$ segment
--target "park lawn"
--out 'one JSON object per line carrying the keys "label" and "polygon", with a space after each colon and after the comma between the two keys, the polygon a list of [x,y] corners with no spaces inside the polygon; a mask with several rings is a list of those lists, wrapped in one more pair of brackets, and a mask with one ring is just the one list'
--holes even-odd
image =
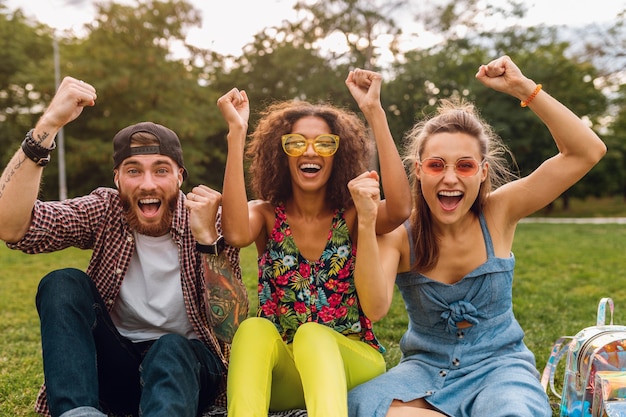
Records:
{"label": "park lawn", "polygon": [[[515,315],[526,332],[526,343],[536,356],[538,370],[542,370],[555,339],[562,335],[572,335],[582,328],[595,324],[597,303],[601,297],[611,296],[616,304],[615,323],[626,323],[626,225],[556,224],[523,223],[519,225],[513,250],[517,261],[513,291]],[[0,281],[0,410],[0,416],[35,416],[33,404],[43,377],[41,362],[38,320],[34,300],[38,282],[49,270],[70,266],[85,269],[91,252],[71,249],[52,254],[28,255],[9,250],[0,244],[0,267],[3,272]],[[386,358],[389,367],[395,365],[400,357],[398,342],[406,328],[407,320],[401,298],[397,294],[387,317],[375,324],[375,332],[387,349]],[[252,246],[242,250],[242,270],[251,299],[251,315],[256,307],[256,254]]]}

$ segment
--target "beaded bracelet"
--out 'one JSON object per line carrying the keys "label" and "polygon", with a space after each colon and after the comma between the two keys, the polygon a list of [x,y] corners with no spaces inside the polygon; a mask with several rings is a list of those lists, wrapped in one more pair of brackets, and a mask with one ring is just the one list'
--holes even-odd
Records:
{"label": "beaded bracelet", "polygon": [[537,85],[534,91],[533,92],[527,99],[520,102],[520,106],[523,107],[527,107],[530,102],[536,97],[542,88],[542,84],[537,84]]}
{"label": "beaded bracelet", "polygon": [[33,134],[34,129],[30,129],[32,130],[28,131],[24,140],[21,145],[21,148],[26,156],[38,165],[44,168],[50,161],[50,152],[56,148],[56,144],[53,140],[52,146],[49,148],[44,147],[34,139]]}
{"label": "beaded bracelet", "polygon": [[34,139],[33,135],[34,129],[30,129],[27,133],[25,137],[25,140],[29,146],[39,151],[44,152],[48,152],[48,153],[52,151],[56,148],[56,142],[54,141],[53,140],[52,145],[49,149],[43,146],[38,142]]}

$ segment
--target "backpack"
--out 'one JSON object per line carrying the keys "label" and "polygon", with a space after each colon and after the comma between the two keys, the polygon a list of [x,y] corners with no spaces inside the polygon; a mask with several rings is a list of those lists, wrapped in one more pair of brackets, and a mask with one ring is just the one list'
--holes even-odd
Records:
{"label": "backpack", "polygon": [[[553,394],[560,399],[560,417],[592,417],[592,411],[596,411],[593,416],[606,416],[606,412],[599,411],[598,401],[602,401],[601,395],[596,395],[596,404],[594,409],[594,389],[596,385],[596,373],[601,372],[598,376],[606,378],[608,372],[622,375],[626,368],[626,326],[613,324],[613,318],[614,304],[612,298],[602,298],[598,305],[596,325],[581,330],[574,336],[565,336],[558,338],[554,344],[549,358],[544,369],[541,380],[542,387],[547,391],[548,382]],[[568,354],[565,365],[563,387],[560,395],[555,388],[554,380],[558,363],[564,354]],[[606,309],[608,304],[610,311],[610,323],[605,325]]]}

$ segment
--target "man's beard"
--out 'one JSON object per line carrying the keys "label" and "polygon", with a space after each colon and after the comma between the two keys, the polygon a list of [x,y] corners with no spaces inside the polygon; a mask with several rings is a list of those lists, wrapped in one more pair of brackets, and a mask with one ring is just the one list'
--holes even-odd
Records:
{"label": "man's beard", "polygon": [[[162,236],[169,232],[176,207],[178,199],[178,193],[175,193],[162,203],[166,208],[163,213],[161,220],[157,223],[151,224],[147,224],[143,222],[138,218],[137,213],[138,207],[133,206],[129,197],[129,196],[120,189],[119,193],[125,217],[131,229],[142,235],[155,237]],[[137,199],[140,200],[142,197]]]}

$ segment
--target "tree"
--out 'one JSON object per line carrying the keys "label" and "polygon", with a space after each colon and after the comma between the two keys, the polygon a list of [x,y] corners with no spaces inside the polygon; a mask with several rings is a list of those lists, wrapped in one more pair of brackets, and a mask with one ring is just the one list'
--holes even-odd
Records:
{"label": "tree", "polygon": [[225,92],[234,87],[246,90],[250,98],[252,111],[252,121],[255,117],[255,114],[269,103],[278,100],[288,100],[295,99],[316,102],[328,101],[341,105],[347,104],[351,97],[344,83],[348,71],[342,66],[337,68],[317,51],[309,46],[302,45],[301,40],[289,36],[284,29],[268,28],[255,36],[254,42],[244,48],[242,56],[236,59],[231,67],[217,74],[212,84],[213,88]]}
{"label": "tree", "polygon": [[[607,100],[602,91],[595,86],[594,81],[599,77],[597,68],[591,62],[567,56],[568,42],[558,42],[555,37],[550,40],[549,31],[538,29],[535,42],[542,40],[533,46],[527,43],[520,44],[518,37],[503,37],[501,42],[512,51],[511,56],[520,67],[526,76],[543,85],[544,90],[555,97],[580,117],[587,121],[590,127],[598,131],[601,126],[598,119],[607,111]],[[555,154],[557,150],[550,133],[541,120],[532,113],[520,108],[518,100],[500,95],[500,99],[493,96],[494,100],[483,104],[485,108],[483,114],[507,142],[514,154],[522,175],[527,175],[545,160]],[[585,177],[564,193],[561,197],[565,211],[569,206],[569,197],[582,197],[598,194],[598,173],[602,171],[596,167]],[[480,97],[492,98],[493,92],[483,96],[484,87],[477,91],[477,102]]]}
{"label": "tree", "polygon": [[27,130],[31,128],[36,120],[38,114],[54,92],[54,80],[52,46],[52,30],[40,24],[31,25],[20,10],[9,12],[0,2],[0,155],[5,164],[16,151]]}
{"label": "tree", "polygon": [[[626,60],[626,23],[624,19],[626,16],[626,7],[610,22],[606,22],[590,24],[577,29],[575,32],[576,39],[580,39],[581,45],[578,45],[577,52],[591,60],[601,69],[601,74],[606,77],[610,78],[617,74],[622,74]],[[619,84],[623,84],[623,77],[613,80]]]}
{"label": "tree", "polygon": [[305,15],[300,20],[292,25],[291,31],[296,37],[304,40],[310,44],[314,44],[334,34],[342,35],[348,50],[344,51],[328,51],[330,58],[334,61],[345,63],[352,67],[358,67],[375,70],[381,69],[378,59],[380,55],[378,43],[383,36],[389,38],[388,47],[391,53],[395,55],[399,53],[397,42],[402,31],[397,25],[393,16],[401,12],[408,4],[408,0],[381,1],[371,0],[299,0],[294,8]]}
{"label": "tree", "polygon": [[200,23],[199,12],[184,0],[154,1],[138,1],[132,5],[106,3],[96,4],[96,18],[86,26],[87,36],[65,45],[61,52],[62,72],[91,83],[96,87],[98,93],[97,106],[85,109],[80,118],[66,126],[68,179],[68,192],[69,196],[84,194],[98,185],[112,185],[111,139],[118,130],[125,126],[147,120],[168,126],[180,136],[189,173],[189,186],[199,183],[205,183],[216,188],[221,185],[224,155],[209,139],[217,129],[219,117],[215,104],[218,94],[198,83],[199,70],[188,63],[173,56],[173,46],[184,43],[187,28]]}
{"label": "tree", "polygon": [[[454,96],[462,97],[476,104],[483,118],[490,123],[513,152],[521,175],[527,175],[546,159],[555,154],[556,147],[548,129],[532,112],[521,108],[517,99],[489,89],[480,84],[474,77],[479,66],[509,51],[512,58],[520,67],[526,76],[543,84],[545,90],[556,97],[578,115],[587,119],[592,126],[599,126],[598,119],[606,110],[606,97],[593,85],[599,74],[592,63],[566,56],[568,43],[557,40],[556,33],[549,28],[524,28],[511,27],[506,31],[495,34],[491,32],[475,38],[458,38],[422,51],[414,51],[406,54],[406,62],[397,64],[393,67],[394,79],[389,85],[390,95],[387,99],[391,125],[395,138],[399,137],[411,127],[417,118],[430,114],[439,99]],[[569,195],[585,196],[592,186],[597,193],[597,185],[591,185],[599,179],[593,172],[564,195],[565,205]]]}
{"label": "tree", "polygon": [[601,166],[607,172],[603,177],[604,189],[607,195],[621,195],[626,201],[626,97],[626,85],[623,85],[619,88],[618,93],[614,99],[613,106],[618,109],[611,123],[605,138],[608,150]]}
{"label": "tree", "polygon": [[455,96],[467,98],[472,88],[475,84],[474,75],[476,71],[478,62],[484,62],[487,52],[478,47],[460,46],[459,42],[451,42],[444,47],[440,47],[411,51],[405,55],[405,62],[393,65],[393,79],[385,89],[387,91],[383,103],[386,109],[391,130],[396,142],[400,142],[405,133],[412,127],[417,120],[427,116],[435,111],[439,99]]}
{"label": "tree", "polygon": [[[592,180],[613,191],[624,187],[614,170],[625,178],[622,113],[618,115],[624,96],[616,87],[624,80],[597,68],[596,59],[577,51],[558,28],[521,26],[519,19],[525,15],[525,6],[520,0],[511,0],[496,8],[490,0],[450,0],[439,2],[424,2],[365,0],[298,0],[298,20],[262,30],[239,56],[225,56],[185,44],[186,29],[200,24],[199,12],[184,0],[136,0],[133,4],[98,3],[96,19],[86,26],[83,38],[68,32],[59,37],[62,73],[93,83],[99,92],[96,107],[86,109],[81,117],[66,127],[66,137],[69,195],[80,195],[99,185],[112,184],[111,138],[122,126],[148,119],[171,127],[180,135],[190,176],[188,184],[205,183],[220,190],[226,156],[225,125],[215,105],[216,99],[234,86],[247,91],[251,100],[250,129],[254,127],[259,110],[273,100],[298,99],[316,102],[325,101],[359,112],[343,81],[351,68],[360,67],[381,71],[385,77],[382,98],[394,138],[400,147],[403,134],[419,119],[433,111],[438,99],[455,95],[472,100],[515,153],[522,175],[527,173],[556,151],[548,131],[532,112],[521,109],[517,100],[485,88],[473,78],[479,65],[507,52],[529,77],[543,84],[545,89],[589,121],[593,129],[607,128],[598,122],[612,118],[609,155],[585,178],[567,194],[603,193]],[[26,20],[21,12],[7,13],[0,0],[0,33],[4,34],[0,51],[0,153],[7,158],[17,149],[19,139],[35,122],[54,93],[54,75],[52,59],[52,29]],[[54,156],[43,185],[44,199],[57,197]],[[438,41],[401,51],[401,42],[418,40],[427,30]],[[397,23],[413,15],[423,32],[405,35]],[[602,80],[618,98],[608,112],[605,92],[597,83]],[[323,42],[341,37],[346,48],[326,48]],[[395,60],[386,66],[380,55],[388,46]],[[613,46],[623,37],[620,22],[615,22]]]}
{"label": "tree", "polygon": [[[215,104],[219,93],[199,84],[200,69],[191,64],[201,51],[185,47],[186,29],[201,22],[199,12],[184,0],[156,1],[137,1],[133,4],[97,3],[95,20],[85,26],[86,36],[78,38],[69,33],[59,38],[62,76],[69,75],[92,83],[98,91],[97,105],[86,109],[80,117],[65,127],[68,192],[69,197],[86,193],[97,186],[112,184],[111,139],[117,131],[128,124],[149,120],[166,125],[179,133],[185,153],[190,185],[205,183],[216,188],[221,186],[225,156],[219,145],[210,141],[219,129],[221,118]],[[45,25],[30,24],[19,11],[11,15],[3,13],[0,20],[0,31],[5,32],[0,71],[3,75],[0,87],[4,123],[0,124],[0,143],[7,138],[23,137],[25,130],[33,126],[55,93],[52,42],[53,30]],[[56,166],[54,156],[42,184],[42,199],[52,199],[57,197]],[[176,46],[189,54],[185,60],[173,55]],[[18,147],[14,146],[1,146],[8,158]]]}

